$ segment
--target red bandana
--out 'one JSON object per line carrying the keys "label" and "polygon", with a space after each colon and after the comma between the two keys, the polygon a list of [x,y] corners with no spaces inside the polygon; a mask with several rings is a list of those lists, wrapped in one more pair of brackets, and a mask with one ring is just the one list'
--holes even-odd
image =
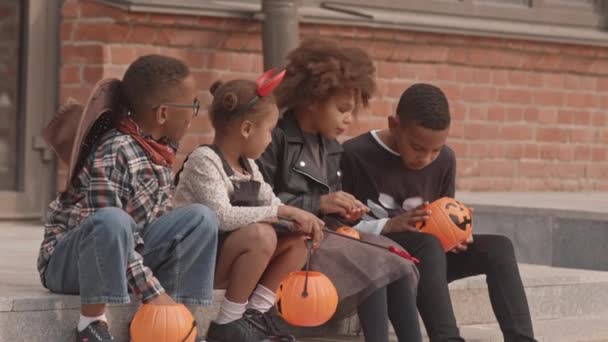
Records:
{"label": "red bandana", "polygon": [[142,136],[139,131],[138,126],[129,118],[124,118],[119,120],[116,127],[121,132],[130,135],[140,144],[150,158],[155,164],[171,167],[175,160],[175,152],[170,145],[156,141],[151,138]]}

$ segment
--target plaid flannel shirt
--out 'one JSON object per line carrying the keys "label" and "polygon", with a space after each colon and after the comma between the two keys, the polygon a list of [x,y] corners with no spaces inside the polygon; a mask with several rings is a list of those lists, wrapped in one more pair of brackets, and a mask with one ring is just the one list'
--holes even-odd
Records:
{"label": "plaid flannel shirt", "polygon": [[161,294],[164,290],[149,268],[143,264],[143,259],[139,252],[144,243],[140,233],[158,217],[171,209],[173,190],[171,168],[155,164],[149,159],[141,146],[130,136],[113,129],[108,132],[100,139],[100,143],[87,158],[82,169],[78,172],[76,181],[52,202],[45,226],[45,232],[38,259],[38,269],[44,285],[44,273],[56,245],[65,233],[80,226],[82,221],[103,207],[116,207],[125,210],[133,219],[140,228],[134,235],[136,249],[128,261],[127,274],[128,283],[132,290],[145,302]]}

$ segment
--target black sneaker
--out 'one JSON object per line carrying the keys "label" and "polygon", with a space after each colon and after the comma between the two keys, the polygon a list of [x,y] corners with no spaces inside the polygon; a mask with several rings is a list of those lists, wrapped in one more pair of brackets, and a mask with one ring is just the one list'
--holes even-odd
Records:
{"label": "black sneaker", "polygon": [[280,329],[276,321],[274,315],[270,311],[265,313],[252,309],[248,309],[245,313],[244,318],[250,322],[252,326],[259,330],[261,334],[266,336],[273,341],[280,342],[295,342],[296,340],[294,336]]}
{"label": "black sneaker", "polygon": [[271,339],[268,339],[255,328],[249,321],[243,317],[227,324],[218,324],[212,321],[207,331],[207,336],[206,338],[207,342],[275,342]]}
{"label": "black sneaker", "polygon": [[77,330],[77,335],[76,342],[86,342],[109,341],[114,341],[113,337],[110,333],[108,324],[104,321],[94,321],[87,326],[83,331],[79,332]]}

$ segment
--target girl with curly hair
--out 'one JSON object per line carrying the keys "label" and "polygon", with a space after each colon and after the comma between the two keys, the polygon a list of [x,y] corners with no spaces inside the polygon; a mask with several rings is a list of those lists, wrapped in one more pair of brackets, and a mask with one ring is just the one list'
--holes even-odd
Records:
{"label": "girl with curly hair", "polygon": [[[315,39],[304,42],[289,54],[285,78],[275,91],[278,106],[285,112],[272,133],[272,142],[257,162],[266,181],[272,184],[275,193],[284,203],[304,209],[322,218],[331,230],[347,223],[353,223],[363,216],[369,209],[349,194],[341,191],[341,179],[340,160],[343,150],[336,138],[346,131],[358,109],[367,105],[375,90],[375,69],[368,55],[359,48],[343,48],[332,42]],[[328,234],[311,259],[311,268],[327,275],[338,289],[340,304],[334,318],[339,319],[358,312],[366,342],[388,342],[388,317],[400,341],[420,341],[421,337],[416,308],[417,269],[411,261],[360,242]],[[361,233],[361,240],[389,246],[392,241],[382,236]]]}

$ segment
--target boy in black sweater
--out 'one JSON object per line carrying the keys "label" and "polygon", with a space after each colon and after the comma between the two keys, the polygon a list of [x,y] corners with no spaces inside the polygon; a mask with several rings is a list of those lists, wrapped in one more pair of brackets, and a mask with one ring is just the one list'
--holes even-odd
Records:
{"label": "boy in black sweater", "polygon": [[[502,330],[505,341],[534,341],[531,319],[512,244],[507,237],[496,235],[474,235],[471,240],[461,244],[446,254],[437,238],[429,234],[420,233],[414,223],[428,219],[430,213],[420,207],[423,202],[431,202],[444,196],[455,197],[456,160],[453,150],[446,145],[450,124],[449,106],[444,93],[437,87],[427,84],[414,84],[402,94],[397,109],[397,114],[388,118],[388,128],[366,133],[346,142],[344,146],[345,151],[342,161],[344,191],[352,194],[372,209],[372,214],[355,227],[361,231],[386,235],[398,243],[421,261],[418,266],[420,274],[417,304],[431,341],[462,341],[455,319],[447,284],[454,280],[481,274],[486,274],[492,307]],[[397,208],[407,209],[405,213]]]}

